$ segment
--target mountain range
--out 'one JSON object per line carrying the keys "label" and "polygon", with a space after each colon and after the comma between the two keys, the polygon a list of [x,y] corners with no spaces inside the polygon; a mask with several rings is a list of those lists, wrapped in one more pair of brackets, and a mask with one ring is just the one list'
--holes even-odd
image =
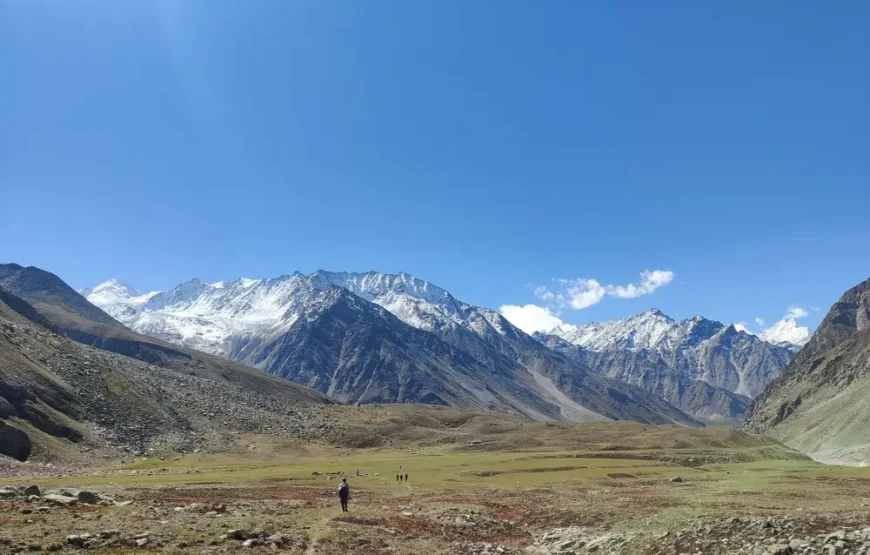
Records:
{"label": "mountain range", "polygon": [[[678,323],[656,310],[626,320],[560,329],[546,336],[529,337],[495,311],[464,303],[440,287],[406,274],[316,272],[306,275],[299,273],[266,280],[245,279],[207,284],[195,279],[166,291],[143,293],[115,279],[81,291],[90,301],[132,329],[161,339],[241,361],[313,388],[345,403],[398,402],[427,402],[492,408],[532,418],[563,418],[577,420],[628,418],[654,422],[675,418],[658,401],[661,397],[695,419],[728,421],[741,418],[753,396],[781,372],[792,356],[790,349],[772,345],[752,335],[702,318]],[[628,403],[613,402],[626,393],[634,400]]]}
{"label": "mountain range", "polygon": [[535,334],[539,341],[606,376],[642,387],[662,397],[693,416],[710,421],[731,421],[741,419],[752,399],[769,383],[781,374],[793,356],[792,346],[784,347],[769,343],[756,336],[727,325],[698,316],[682,321],[676,321],[655,308],[641,314],[620,320],[576,326],[563,325],[546,334]]}
{"label": "mountain range", "polygon": [[646,390],[603,377],[534,340],[494,311],[461,302],[445,290],[407,274],[317,272],[307,275],[296,273],[266,280],[243,279],[209,284],[194,279],[167,291],[142,293],[115,279],[81,291],[89,300],[133,330],[160,339],[237,360],[314,389],[344,403],[430,403],[493,409],[535,419],[599,420],[628,419],[651,423],[677,423],[697,426],[699,422]]}
{"label": "mountain range", "polygon": [[835,463],[866,464],[870,461],[870,390],[870,279],[846,292],[831,308],[809,342],[796,356],[783,375],[773,382],[755,401],[748,414],[745,429],[757,433],[769,433],[791,446],[811,455],[818,460]]}

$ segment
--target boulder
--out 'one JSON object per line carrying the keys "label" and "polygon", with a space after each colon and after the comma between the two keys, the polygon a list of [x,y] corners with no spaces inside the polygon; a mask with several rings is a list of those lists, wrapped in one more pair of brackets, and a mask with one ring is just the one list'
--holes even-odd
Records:
{"label": "boulder", "polygon": [[79,535],[71,535],[67,536],[66,541],[69,544],[76,547],[81,547],[85,546],[92,536],[87,533]]}
{"label": "boulder", "polygon": [[250,532],[246,530],[240,529],[235,529],[227,532],[227,538],[241,541],[242,540],[247,540],[250,536]]}
{"label": "boulder", "polygon": [[85,504],[94,505],[98,503],[102,499],[98,494],[87,490],[83,490],[78,492],[77,497],[78,501]]}
{"label": "boulder", "polygon": [[0,489],[0,499],[11,499],[16,497],[18,493],[14,490],[6,488],[2,488],[4,489]]}
{"label": "boulder", "polygon": [[43,499],[43,500],[54,504],[68,506],[77,504],[78,500],[77,498],[58,494],[47,494]]}
{"label": "boulder", "polygon": [[36,485],[30,485],[23,492],[25,496],[34,496],[41,497],[41,492],[40,488]]}

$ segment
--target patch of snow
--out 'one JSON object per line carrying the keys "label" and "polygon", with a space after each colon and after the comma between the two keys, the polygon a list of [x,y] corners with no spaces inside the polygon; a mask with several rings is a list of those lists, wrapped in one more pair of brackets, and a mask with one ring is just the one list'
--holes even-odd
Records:
{"label": "patch of snow", "polygon": [[776,345],[785,346],[794,346],[801,347],[808,343],[811,335],[808,327],[800,326],[794,318],[786,318],[781,320],[757,336],[763,340]]}

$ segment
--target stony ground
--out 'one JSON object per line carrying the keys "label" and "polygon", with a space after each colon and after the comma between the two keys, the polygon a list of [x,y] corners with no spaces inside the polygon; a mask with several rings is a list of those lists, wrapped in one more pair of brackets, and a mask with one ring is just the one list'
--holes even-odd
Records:
{"label": "stony ground", "polygon": [[[584,554],[773,554],[802,553],[847,554],[870,553],[870,469],[834,468],[796,459],[698,465],[685,456],[678,462],[631,456],[627,453],[399,451],[349,451],[317,446],[304,451],[280,451],[242,457],[188,455],[177,458],[138,458],[102,468],[74,469],[20,464],[1,467],[10,470],[0,494],[0,553],[56,552],[107,553],[180,553],[279,552],[295,554],[523,554],[527,555]],[[352,489],[351,511],[343,515],[334,492],[341,476],[348,476]],[[398,472],[409,474],[409,482],[395,480]]]}

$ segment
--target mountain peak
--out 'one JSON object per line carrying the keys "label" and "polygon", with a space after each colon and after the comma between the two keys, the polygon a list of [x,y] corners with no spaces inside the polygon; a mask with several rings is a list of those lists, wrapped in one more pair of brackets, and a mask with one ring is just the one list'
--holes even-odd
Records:
{"label": "mountain peak", "polygon": [[657,308],[651,308],[633,318],[648,319],[654,319],[663,320],[669,322],[675,322],[672,318]]}
{"label": "mountain peak", "polygon": [[787,318],[780,321],[760,334],[759,338],[770,343],[781,346],[793,346],[802,347],[810,340],[810,331],[808,327],[799,326],[797,322],[794,318]]}
{"label": "mountain peak", "polygon": [[113,278],[103,282],[92,288],[83,288],[78,291],[81,295],[89,298],[93,296],[98,296],[104,303],[110,303],[125,302],[131,298],[141,296],[140,292],[128,284],[115,278]]}

